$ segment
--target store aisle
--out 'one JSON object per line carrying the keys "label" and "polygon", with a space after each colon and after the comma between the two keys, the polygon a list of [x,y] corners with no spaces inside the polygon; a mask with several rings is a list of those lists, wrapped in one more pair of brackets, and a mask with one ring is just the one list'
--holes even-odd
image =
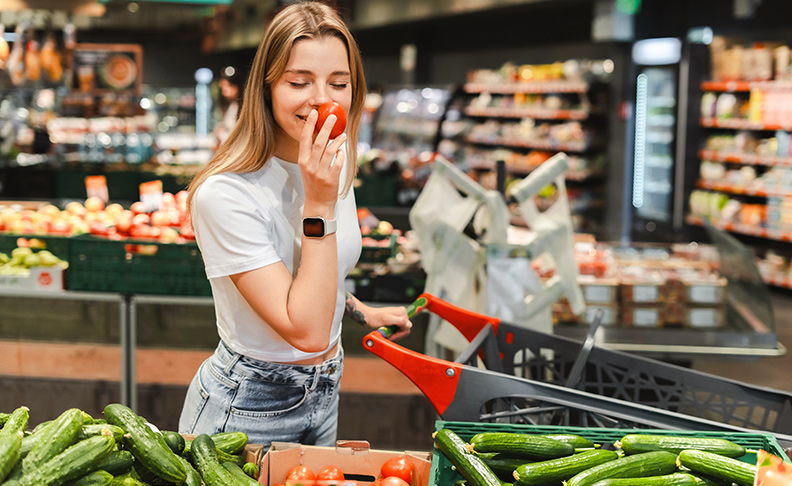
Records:
{"label": "store aisle", "polygon": [[693,369],[736,380],[754,385],[770,387],[792,393],[792,293],[786,291],[774,290],[772,295],[774,312],[779,342],[787,349],[787,354],[781,357],[774,357],[748,361],[735,360],[731,361],[722,359],[712,360],[695,360],[692,365]]}

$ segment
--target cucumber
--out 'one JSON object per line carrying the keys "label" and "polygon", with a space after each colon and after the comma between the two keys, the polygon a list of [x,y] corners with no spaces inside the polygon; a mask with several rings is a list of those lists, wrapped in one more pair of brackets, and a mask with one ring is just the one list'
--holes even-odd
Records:
{"label": "cucumber", "polygon": [[217,455],[216,447],[210,436],[206,434],[200,434],[193,440],[190,452],[192,458],[192,462],[206,484],[214,486],[237,486],[237,482],[233,475],[226,470],[219,461]]}
{"label": "cucumber", "polygon": [[501,486],[501,482],[491,469],[476,455],[469,452],[466,444],[457,434],[449,429],[441,429],[433,434],[434,442],[435,447],[450,461],[467,481],[470,486]]}
{"label": "cucumber", "polygon": [[260,486],[260,483],[247,475],[240,466],[235,463],[231,462],[224,462],[222,465],[236,480],[239,486]]}
{"label": "cucumber", "polygon": [[10,413],[6,413],[0,412],[0,430],[4,426],[8,419],[10,415]]}
{"label": "cucumber", "polygon": [[619,455],[614,451],[598,449],[578,453],[570,456],[521,465],[515,470],[513,476],[517,485],[524,486],[554,485],[566,480],[585,470],[604,463],[617,460]]}
{"label": "cucumber", "polygon": [[700,473],[715,478],[738,484],[742,486],[753,486],[758,468],[754,465],[732,458],[719,455],[711,452],[694,450],[684,450],[679,453],[678,460],[680,465],[685,467],[696,473]]}
{"label": "cucumber", "polygon": [[543,436],[562,442],[568,443],[576,449],[584,449],[593,448],[597,445],[591,440],[576,434],[566,433],[558,433],[556,434],[543,434]]}
{"label": "cucumber", "polygon": [[187,459],[181,456],[178,456],[180,461],[183,465],[187,473],[187,478],[183,485],[187,486],[203,486],[204,483],[200,474]]}
{"label": "cucumber", "polygon": [[16,465],[20,458],[20,454],[23,432],[18,432],[15,434],[7,434],[0,437],[0,483],[2,483]]}
{"label": "cucumber", "polygon": [[172,431],[161,431],[163,437],[165,441],[168,446],[175,454],[180,455],[184,450],[185,445],[185,441],[184,437],[180,434],[176,432]]}
{"label": "cucumber", "polygon": [[241,467],[246,461],[245,457],[240,454],[231,454],[224,452],[220,450],[217,450],[218,459],[221,463],[227,462],[231,462],[236,464]]}
{"label": "cucumber", "polygon": [[124,439],[125,448],[131,451],[137,460],[159,477],[169,482],[180,484],[186,480],[186,472],[182,464],[168,446],[161,434],[156,433],[147,425],[130,408],[118,403],[107,405],[104,410],[105,416],[109,423],[120,427],[127,432]]}
{"label": "cucumber", "polygon": [[663,475],[671,474],[676,471],[676,455],[666,451],[652,451],[628,456],[592,467],[577,474],[567,481],[566,486],[589,486],[598,481],[610,478],[630,478]]}
{"label": "cucumber", "polygon": [[89,473],[78,479],[67,483],[67,486],[107,486],[111,484],[114,478],[114,476],[108,472],[103,470],[97,470]]}
{"label": "cucumber", "polygon": [[59,486],[69,481],[77,479],[92,471],[96,470],[96,466],[115,448],[115,440],[110,436],[101,435],[92,437],[76,443],[54,457],[33,471],[26,471],[20,480],[21,486]]}
{"label": "cucumber", "polygon": [[133,467],[134,461],[134,456],[130,451],[124,450],[113,450],[97,467],[97,468],[105,471],[115,476],[123,474],[129,471]]}
{"label": "cucumber", "polygon": [[22,432],[24,433],[27,428],[29,419],[29,409],[25,405],[14,410],[9,416],[0,433],[0,436],[7,435],[14,435],[18,432]]}
{"label": "cucumber", "polygon": [[530,462],[528,459],[519,457],[509,456],[508,454],[492,453],[477,454],[487,466],[501,479],[513,480],[513,472],[520,466]]}
{"label": "cucumber", "polygon": [[148,486],[136,477],[133,472],[129,472],[119,476],[116,476],[112,482],[111,481],[111,486]]}
{"label": "cucumber", "polygon": [[627,434],[615,444],[627,454],[632,454],[657,450],[664,450],[678,454],[683,450],[702,450],[733,458],[741,457],[746,454],[746,448],[727,439],[715,438],[686,437],[661,435]]}
{"label": "cucumber", "polygon": [[253,479],[258,479],[260,473],[260,469],[255,463],[251,462],[247,462],[242,466],[243,472]]}
{"label": "cucumber", "polygon": [[598,481],[591,486],[696,486],[698,481],[697,478],[687,473],[678,472],[667,475],[654,476],[635,478],[611,478]]}
{"label": "cucumber", "polygon": [[72,408],[65,411],[50,424],[42,433],[46,434],[25,457],[22,461],[22,467],[25,474],[40,467],[49,460],[63,451],[72,444],[78,432],[83,425],[83,414],[78,408]]}
{"label": "cucumber", "polygon": [[102,434],[105,429],[110,431],[117,442],[121,441],[125,433],[125,430],[118,426],[110,424],[94,423],[89,424],[84,424],[78,432],[74,440],[82,440],[91,436]]}
{"label": "cucumber", "polygon": [[568,443],[563,442],[543,436],[519,433],[484,432],[475,435],[471,438],[470,443],[472,450],[477,453],[488,452],[496,452],[535,459],[550,459],[572,455],[574,451],[574,447]]}
{"label": "cucumber", "polygon": [[[246,433],[237,431],[233,431],[229,432],[221,432],[210,435],[218,451],[222,451],[231,454],[238,454],[242,452],[247,444],[249,439]],[[189,450],[191,446],[191,440],[187,440],[182,455],[189,458]]]}

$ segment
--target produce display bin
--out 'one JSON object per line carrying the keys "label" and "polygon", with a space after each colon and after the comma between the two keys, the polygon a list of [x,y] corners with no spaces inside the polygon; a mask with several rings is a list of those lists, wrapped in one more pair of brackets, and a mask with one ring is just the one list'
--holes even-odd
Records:
{"label": "produce display bin", "polygon": [[[457,434],[462,440],[469,441],[474,434],[486,432],[499,432],[537,434],[552,434],[569,433],[579,435],[601,445],[611,444],[628,434],[638,433],[726,439],[736,443],[750,450],[764,450],[788,461],[787,457],[777,440],[771,434],[765,433],[686,431],[659,429],[632,429],[571,427],[490,423],[478,423],[454,421],[437,421],[434,430],[449,429]],[[463,478],[453,467],[449,460],[435,447],[432,453],[432,462],[429,485],[452,485]],[[739,460],[752,464],[756,464],[756,453],[748,453]]]}
{"label": "produce display bin", "polygon": [[72,237],[60,236],[47,236],[31,235],[9,234],[0,234],[0,252],[10,255],[13,250],[18,247],[18,238],[24,238],[29,240],[34,239],[38,240],[44,244],[44,248],[65,261],[69,256],[71,245]]}
{"label": "produce display bin", "polygon": [[70,265],[67,276],[67,290],[106,291],[122,293],[179,295],[192,296],[211,296],[211,288],[206,276],[201,255],[196,243],[165,243],[137,240],[112,240],[85,235],[73,238],[69,259]]}
{"label": "produce display bin", "polygon": [[792,446],[792,395],[778,390],[753,386],[653,360],[531,330],[502,322],[496,318],[470,312],[424,293],[425,307],[451,323],[470,341],[470,345],[453,362],[420,354],[387,340],[382,333],[375,331],[363,338],[364,348],[388,361],[416,384],[429,399],[444,420],[619,428],[649,428],[746,432],[757,430],[771,433],[786,446]]}
{"label": "produce display bin", "polygon": [[388,259],[396,257],[398,251],[397,234],[393,233],[387,235],[373,234],[364,235],[364,238],[371,238],[378,241],[386,241],[388,242],[387,246],[363,246],[359,260],[362,263],[384,263],[388,261]]}

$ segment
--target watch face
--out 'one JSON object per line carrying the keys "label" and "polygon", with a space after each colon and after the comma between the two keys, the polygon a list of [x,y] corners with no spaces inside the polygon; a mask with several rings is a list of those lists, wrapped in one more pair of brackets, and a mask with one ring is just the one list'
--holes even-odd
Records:
{"label": "watch face", "polygon": [[325,236],[325,228],[324,221],[319,218],[303,218],[303,231],[305,236],[312,237],[321,237]]}

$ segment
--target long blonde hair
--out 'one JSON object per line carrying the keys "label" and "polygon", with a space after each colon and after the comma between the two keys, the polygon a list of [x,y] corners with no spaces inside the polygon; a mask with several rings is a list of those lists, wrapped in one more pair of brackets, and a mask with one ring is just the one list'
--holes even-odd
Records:
{"label": "long blonde hair", "polygon": [[284,73],[294,43],[301,39],[318,39],[331,36],[341,39],[346,45],[351,76],[352,98],[347,127],[347,176],[342,187],[342,195],[350,190],[357,171],[357,135],[366,94],[365,78],[360,52],[355,40],[340,16],[330,6],[317,2],[302,2],[287,6],[276,15],[268,26],[256,53],[246,85],[239,117],[236,126],[208,164],[196,175],[189,185],[188,207],[190,207],[196,190],[210,176],[224,172],[247,173],[259,170],[274,155],[276,126],[270,97],[271,87]]}

